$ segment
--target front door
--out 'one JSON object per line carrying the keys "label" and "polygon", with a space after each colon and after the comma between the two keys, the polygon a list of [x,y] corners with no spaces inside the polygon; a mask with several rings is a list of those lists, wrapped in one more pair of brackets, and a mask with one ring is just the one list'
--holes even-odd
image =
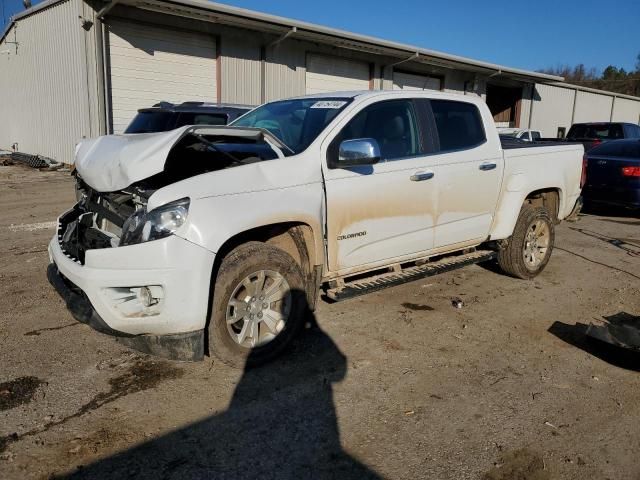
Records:
{"label": "front door", "polygon": [[379,143],[381,154],[380,162],[372,166],[329,169],[324,168],[327,204],[327,245],[330,270],[343,274],[384,263],[429,250],[433,247],[437,172],[435,158],[425,155],[429,148],[422,135],[415,102],[410,99],[399,99],[373,103],[352,117],[333,139],[328,139],[327,155],[336,155],[340,142],[348,139],[371,138]]}

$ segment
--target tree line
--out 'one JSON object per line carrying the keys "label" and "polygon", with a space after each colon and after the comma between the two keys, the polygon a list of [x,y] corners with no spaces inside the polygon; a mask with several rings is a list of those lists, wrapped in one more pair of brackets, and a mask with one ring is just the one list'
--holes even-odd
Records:
{"label": "tree line", "polygon": [[640,54],[637,55],[636,60],[635,70],[627,72],[624,68],[619,68],[615,66],[611,65],[607,67],[601,72],[595,68],[588,68],[583,64],[579,64],[575,66],[565,65],[561,65],[540,70],[540,72],[564,77],[566,82],[582,86],[636,96],[640,96]]}

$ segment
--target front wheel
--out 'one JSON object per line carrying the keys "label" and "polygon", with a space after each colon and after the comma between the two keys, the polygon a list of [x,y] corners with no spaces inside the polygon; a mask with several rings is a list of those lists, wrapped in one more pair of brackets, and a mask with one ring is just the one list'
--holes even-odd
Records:
{"label": "front wheel", "polygon": [[501,250],[498,255],[498,264],[504,272],[518,278],[525,279],[530,279],[538,275],[546,266],[550,258],[553,249],[555,236],[554,224],[547,209],[543,207],[534,207],[527,204],[522,207],[513,233],[506,247]]}
{"label": "front wheel", "polygon": [[252,241],[235,249],[223,259],[216,280],[208,332],[209,351],[227,364],[237,367],[260,365],[278,355],[294,337],[304,320],[305,302],[303,276],[297,263],[286,252],[269,245]]}

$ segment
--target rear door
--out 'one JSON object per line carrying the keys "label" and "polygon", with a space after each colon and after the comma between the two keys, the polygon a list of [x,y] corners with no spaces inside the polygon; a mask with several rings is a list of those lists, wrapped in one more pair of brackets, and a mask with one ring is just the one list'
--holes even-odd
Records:
{"label": "rear door", "polygon": [[336,155],[341,141],[360,138],[374,138],[380,146],[382,160],[373,166],[329,169],[324,165],[327,217],[327,246],[330,270],[342,274],[428,251],[433,247],[437,183],[436,158],[429,155],[433,150],[433,142],[421,134],[424,129],[420,122],[419,104],[409,98],[372,102],[344,124],[334,136],[329,136],[323,146],[326,156]]}
{"label": "rear door", "polygon": [[437,215],[435,223],[434,248],[444,250],[467,244],[475,244],[487,238],[494,216],[501,185],[504,164],[501,147],[497,135],[488,135],[483,126],[491,121],[490,117],[484,119],[476,105],[469,102],[446,100],[429,100],[435,126],[437,130],[438,152],[434,157],[438,172]]}

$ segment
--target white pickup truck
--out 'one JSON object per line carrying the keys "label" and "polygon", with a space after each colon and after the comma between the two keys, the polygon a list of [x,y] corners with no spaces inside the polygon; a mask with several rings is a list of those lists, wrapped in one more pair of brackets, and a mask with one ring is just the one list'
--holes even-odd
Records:
{"label": "white pickup truck", "polygon": [[504,272],[526,280],[540,274],[549,260],[554,242],[554,224],[570,215],[578,203],[584,174],[582,145],[503,147],[488,108],[480,98],[432,92],[370,91],[318,95],[273,102],[254,109],[226,127],[184,127],[165,133],[107,136],[82,142],[76,150],[77,204],[59,218],[57,232],[50,244],[49,279],[63,297],[75,318],[140,350],[176,359],[201,360],[206,350],[229,364],[260,363],[273,357],[290,342],[322,290],[326,298],[336,301],[477,262],[496,260]]}

